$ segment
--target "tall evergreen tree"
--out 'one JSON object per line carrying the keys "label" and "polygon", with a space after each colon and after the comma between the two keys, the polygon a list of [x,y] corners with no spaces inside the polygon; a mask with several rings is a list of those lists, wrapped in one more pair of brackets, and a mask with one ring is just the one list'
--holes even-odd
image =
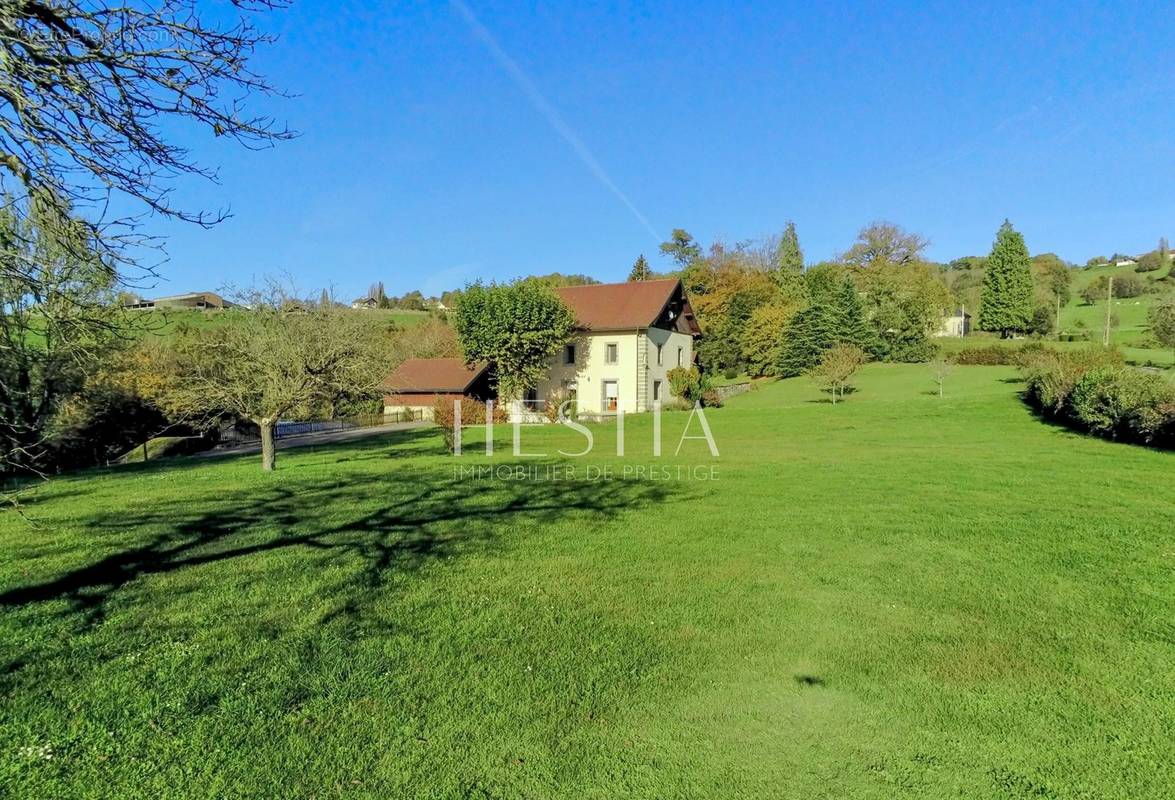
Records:
{"label": "tall evergreen tree", "polygon": [[641,254],[636,261],[633,266],[628,279],[630,281],[647,281],[652,279],[653,275],[648,263],[643,254]]}
{"label": "tall evergreen tree", "polygon": [[850,344],[854,345],[871,355],[877,356],[880,344],[876,330],[869,320],[863,303],[850,276],[845,276],[832,298],[833,318],[837,343]]}
{"label": "tall evergreen tree", "polygon": [[1005,338],[1016,332],[1022,332],[1028,329],[1033,315],[1034,290],[1028,251],[1022,236],[1006,219],[998,232],[988,261],[982,289],[979,325],[981,330],[998,332]]}
{"label": "tall evergreen tree", "polygon": [[777,373],[782,377],[794,377],[802,374],[818,363],[824,352],[836,344],[835,323],[834,315],[830,306],[823,304],[813,304],[801,311],[793,318],[786,331],[777,366]]}
{"label": "tall evergreen tree", "polygon": [[785,377],[801,375],[819,363],[824,352],[839,344],[855,345],[870,354],[876,354],[880,344],[876,333],[866,314],[864,306],[850,277],[825,270],[812,273],[810,284],[811,304],[794,317],[786,332],[778,364],[778,373]]}
{"label": "tall evergreen tree", "polygon": [[794,222],[789,221],[781,238],[777,252],[776,261],[777,269],[784,271],[802,272],[804,266],[803,255],[799,242]]}
{"label": "tall evergreen tree", "polygon": [[319,303],[320,308],[330,308],[331,303],[328,291],[324,288],[321,293]]}

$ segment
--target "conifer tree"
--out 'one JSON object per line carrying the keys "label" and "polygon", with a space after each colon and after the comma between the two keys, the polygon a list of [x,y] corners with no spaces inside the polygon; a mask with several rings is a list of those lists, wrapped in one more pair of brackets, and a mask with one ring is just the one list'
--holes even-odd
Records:
{"label": "conifer tree", "polygon": [[864,305],[851,278],[846,275],[832,297],[834,327],[838,343],[851,344],[872,355],[877,355],[880,344],[876,331],[867,316]]}
{"label": "conifer tree", "polygon": [[803,374],[818,364],[826,351],[839,344],[854,345],[869,354],[877,354],[880,343],[850,276],[821,270],[810,273],[810,305],[794,317],[786,332],[777,367],[780,375],[787,377]]}
{"label": "conifer tree", "polygon": [[814,303],[795,315],[787,329],[777,368],[778,374],[783,377],[792,377],[803,374],[819,362],[824,352],[836,344],[835,325],[834,315],[831,306],[821,303]]}
{"label": "conifer tree", "polygon": [[999,332],[1005,339],[1014,333],[1027,330],[1033,314],[1034,290],[1028,251],[1022,235],[1014,230],[1009,221],[1005,221],[999,230],[988,261],[982,289],[979,326],[981,330]]}
{"label": "conifer tree", "polygon": [[628,279],[630,282],[635,281],[647,281],[652,279],[652,272],[646,259],[642,253],[636,261],[633,266]]}
{"label": "conifer tree", "polygon": [[794,222],[789,221],[781,238],[777,253],[777,268],[783,271],[802,272],[804,266],[803,255],[799,242]]}

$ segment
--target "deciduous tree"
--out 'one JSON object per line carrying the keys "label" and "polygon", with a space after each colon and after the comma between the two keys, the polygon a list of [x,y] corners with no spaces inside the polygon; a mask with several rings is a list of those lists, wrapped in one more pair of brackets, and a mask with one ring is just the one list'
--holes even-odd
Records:
{"label": "deciduous tree", "polygon": [[802,303],[778,301],[758,308],[754,310],[742,331],[740,341],[743,361],[749,374],[756,376],[774,375],[778,374],[780,355],[785,342],[785,333],[790,322],[803,307]]}
{"label": "deciduous tree", "polygon": [[511,284],[472,284],[466,288],[456,307],[453,322],[467,362],[488,362],[493,366],[499,383],[499,391],[504,400],[518,399],[527,388],[534,386],[548,374],[552,359],[573,334],[576,319],[570,310],[549,288],[524,281]]}
{"label": "deciduous tree", "polygon": [[937,385],[938,395],[941,399],[944,395],[944,387],[946,380],[954,370],[955,363],[950,359],[944,356],[940,356],[930,362],[930,371],[933,379]]}
{"label": "deciduous tree", "polygon": [[272,87],[249,67],[255,50],[272,39],[251,25],[251,12],[284,4],[278,0],[236,0],[237,14],[203,13],[195,0],[162,0],[156,3],[114,3],[83,0],[4,2],[0,21],[0,182],[23,199],[52,204],[62,224],[88,226],[84,250],[96,250],[109,270],[134,260],[134,245],[143,244],[132,217],[115,220],[100,218],[112,194],[155,214],[208,226],[224,218],[225,214],[181,208],[173,201],[172,180],[179,175],[195,174],[212,177],[213,173],[195,162],[175,132],[186,122],[213,136],[234,140],[254,149],[293,135],[270,119],[245,112],[245,100],[252,94],[273,94]]}
{"label": "deciduous tree", "polygon": [[852,267],[867,268],[889,265],[903,265],[924,260],[923,254],[930,241],[917,234],[904,230],[901,226],[883,221],[877,221],[859,230],[857,242],[843,255],[843,262]]}
{"label": "deciduous tree", "polygon": [[855,345],[842,343],[834,346],[823,353],[818,364],[808,371],[808,375],[816,384],[829,393],[833,404],[843,397],[846,389],[850,388],[850,381],[862,365],[868,362],[869,358],[867,353]]}
{"label": "deciduous tree", "polygon": [[1148,314],[1148,323],[1151,334],[1159,344],[1175,351],[1175,298],[1167,298],[1153,305]]}
{"label": "deciduous tree", "polygon": [[274,427],[281,418],[311,413],[315,408],[336,402],[340,397],[378,396],[390,369],[387,331],[373,318],[341,309],[285,310],[281,297],[253,301],[251,311],[239,313],[231,323],[196,329],[179,338],[176,344],[176,378],[167,389],[164,404],[173,415],[190,418],[228,413],[252,420],[260,427],[263,471],[275,468]]}
{"label": "deciduous tree", "polygon": [[702,257],[702,249],[689,233],[683,229],[674,229],[671,234],[670,240],[662,243],[659,248],[661,253],[670,257],[677,265],[679,269],[684,269],[694,262]]}
{"label": "deciduous tree", "polygon": [[7,194],[0,203],[0,255],[7,267],[0,271],[0,471],[41,471],[46,465],[48,427],[68,396],[82,387],[87,376],[120,338],[122,315],[114,300],[114,274],[93,247],[90,228],[62,212],[60,204],[37,199],[22,201]]}

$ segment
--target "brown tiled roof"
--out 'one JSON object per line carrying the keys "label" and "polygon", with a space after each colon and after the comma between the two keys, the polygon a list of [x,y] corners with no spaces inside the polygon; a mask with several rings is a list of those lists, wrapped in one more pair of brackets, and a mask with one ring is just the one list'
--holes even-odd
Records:
{"label": "brown tiled roof", "polygon": [[468,366],[461,358],[432,358],[428,359],[412,358],[403,362],[385,381],[385,387],[395,392],[461,393],[465,391],[488,367],[483,364]]}
{"label": "brown tiled roof", "polygon": [[564,287],[556,288],[556,292],[574,313],[581,328],[589,330],[611,330],[643,328],[652,325],[659,317],[680,283],[678,279],[660,279],[647,281]]}

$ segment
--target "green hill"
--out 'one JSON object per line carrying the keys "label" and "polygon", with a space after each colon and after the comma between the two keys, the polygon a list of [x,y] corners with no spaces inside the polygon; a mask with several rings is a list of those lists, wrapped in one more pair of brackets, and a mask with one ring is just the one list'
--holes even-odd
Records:
{"label": "green hill", "polygon": [[1061,329],[1069,334],[1086,330],[1094,341],[1100,341],[1106,313],[1106,300],[1100,300],[1092,305],[1086,304],[1080,295],[1081,291],[1098,279],[1110,276],[1118,277],[1126,275],[1136,276],[1147,284],[1149,291],[1135,298],[1117,298],[1113,300],[1112,312],[1118,319],[1118,325],[1112,332],[1111,339],[1113,343],[1137,349],[1155,347],[1146,329],[1147,312],[1160,297],[1175,296],[1175,279],[1168,278],[1168,270],[1145,273],[1136,273],[1133,266],[1075,269],[1070,302],[1061,311]]}
{"label": "green hill", "polygon": [[[135,329],[145,334],[152,334],[162,336],[171,336],[180,326],[203,327],[229,324],[250,312],[246,309],[237,308],[218,311],[207,311],[176,309],[134,312],[128,313],[128,318],[133,324]],[[376,320],[385,319],[394,323],[401,328],[408,328],[421,323],[430,318],[430,312],[393,309],[364,309],[350,312]]]}

